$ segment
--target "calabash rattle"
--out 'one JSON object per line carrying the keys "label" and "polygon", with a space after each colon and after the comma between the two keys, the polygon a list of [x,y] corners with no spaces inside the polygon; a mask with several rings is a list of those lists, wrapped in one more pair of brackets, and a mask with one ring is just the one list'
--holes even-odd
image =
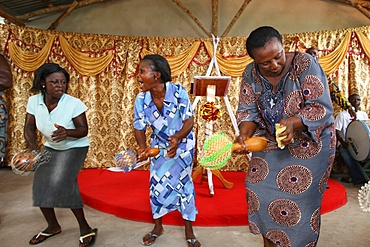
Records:
{"label": "calabash rattle", "polygon": [[[115,156],[115,161],[118,167],[122,169],[123,172],[129,172],[134,169],[139,167],[147,163],[147,160],[142,162],[137,162],[137,158],[135,152],[131,150],[124,150],[120,152]],[[149,157],[154,157],[159,154],[160,150],[157,148],[150,148],[144,153]]]}
{"label": "calabash rattle", "polygon": [[[237,150],[241,150],[242,146],[238,143],[234,143],[225,133],[216,133],[211,136],[205,140],[204,145],[204,149],[203,158],[201,158],[199,162],[201,166],[214,170],[222,168],[227,162],[231,157],[232,152]],[[250,152],[255,152],[262,151],[267,145],[267,140],[263,137],[254,136],[244,141],[247,148]]]}
{"label": "calabash rattle", "polygon": [[14,173],[22,175],[27,175],[32,172],[36,170],[39,166],[44,164],[50,161],[51,157],[51,153],[48,151],[44,149],[45,150],[22,150],[15,154],[12,159],[11,162],[11,166]]}

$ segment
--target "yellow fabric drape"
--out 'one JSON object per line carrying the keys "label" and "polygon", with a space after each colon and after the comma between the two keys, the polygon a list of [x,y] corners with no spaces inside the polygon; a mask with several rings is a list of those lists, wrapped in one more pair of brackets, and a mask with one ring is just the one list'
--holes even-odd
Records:
{"label": "yellow fabric drape", "polygon": [[[244,70],[249,63],[253,62],[253,59],[248,56],[248,55],[241,57],[237,57],[223,58],[221,54],[217,53],[216,52],[216,57],[218,65],[220,70],[223,74],[228,76],[237,77],[241,76]],[[210,42],[204,42],[206,48],[211,57],[213,56],[213,44]]]}
{"label": "yellow fabric drape", "polygon": [[[200,46],[201,42],[197,41],[193,43],[193,44],[190,48],[183,52],[175,56],[165,56],[168,61],[169,64],[171,69],[171,75],[175,77],[176,77],[183,73],[188,67],[195,55]],[[152,52],[146,49],[142,49],[140,56],[143,58],[144,56],[149,54],[153,54]]]}
{"label": "yellow fabric drape", "polygon": [[54,40],[55,35],[51,35],[48,41],[44,47],[40,52],[36,53],[25,51],[21,51],[23,50],[14,43],[16,42],[9,42],[9,54],[11,58],[18,67],[25,71],[30,72],[34,71],[38,68],[43,64],[44,64],[48,57]]}
{"label": "yellow fabric drape", "polygon": [[370,58],[370,41],[361,31],[357,31],[354,33],[356,33],[359,39],[363,49],[367,57]]}
{"label": "yellow fabric drape", "polygon": [[63,37],[59,35],[60,44],[63,51],[66,55],[67,59],[78,72],[83,75],[92,76],[97,75],[104,71],[112,61],[114,56],[113,51],[108,51],[107,55],[99,57],[90,57],[86,55],[86,54],[75,49],[70,45],[68,44],[67,40]]}
{"label": "yellow fabric drape", "polygon": [[351,35],[351,31],[346,33],[345,37],[341,43],[334,51],[329,54],[325,56],[320,57],[318,61],[326,74],[329,75],[335,72],[339,67],[344,60],[347,53],[347,51],[349,44]]}

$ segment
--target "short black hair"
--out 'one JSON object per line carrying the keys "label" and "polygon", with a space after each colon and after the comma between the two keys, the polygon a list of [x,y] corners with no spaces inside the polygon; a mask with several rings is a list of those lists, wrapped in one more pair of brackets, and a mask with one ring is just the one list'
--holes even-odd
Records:
{"label": "short black hair", "polygon": [[246,47],[248,54],[251,58],[255,58],[253,56],[253,51],[256,49],[264,47],[268,42],[275,38],[282,44],[282,37],[278,31],[274,28],[270,26],[262,26],[252,31],[247,39],[246,43]]}
{"label": "short black hair", "polygon": [[311,52],[315,51],[313,50],[318,50],[314,47],[311,47],[307,49],[306,52],[306,53],[311,54]]}
{"label": "short black hair", "polygon": [[353,94],[351,94],[348,99],[350,101],[355,97],[360,97],[360,95],[355,93]]}
{"label": "short black hair", "polygon": [[151,62],[150,66],[151,66],[152,71],[156,71],[161,73],[161,78],[164,83],[169,82],[167,81],[172,81],[171,72],[171,70],[168,62],[167,59],[160,55],[156,54],[149,54],[151,55],[146,55],[142,60],[150,61]]}
{"label": "short black hair", "polygon": [[70,76],[68,72],[58,64],[54,63],[46,63],[42,65],[35,71],[34,75],[33,86],[30,91],[41,91],[43,95],[45,93],[45,89],[43,88],[41,83],[44,82],[49,75],[58,72],[60,72],[64,74],[66,79],[66,92],[68,89],[68,84],[70,80]]}

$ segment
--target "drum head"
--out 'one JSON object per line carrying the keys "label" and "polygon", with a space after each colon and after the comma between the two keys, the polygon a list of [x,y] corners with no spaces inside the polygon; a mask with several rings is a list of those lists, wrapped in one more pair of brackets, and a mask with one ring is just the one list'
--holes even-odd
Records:
{"label": "drum head", "polygon": [[349,149],[350,153],[355,160],[360,161],[362,161],[367,160],[370,154],[370,132],[369,127],[370,121],[364,121],[356,120],[351,122],[348,126],[346,133],[346,140],[349,144]]}

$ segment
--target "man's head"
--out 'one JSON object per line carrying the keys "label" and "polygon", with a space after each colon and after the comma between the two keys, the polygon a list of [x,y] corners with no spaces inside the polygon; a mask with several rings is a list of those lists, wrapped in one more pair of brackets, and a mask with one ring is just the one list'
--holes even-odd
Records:
{"label": "man's head", "polygon": [[352,106],[355,107],[356,112],[359,107],[361,103],[361,99],[359,95],[357,94],[351,94],[348,99]]}
{"label": "man's head", "polygon": [[307,48],[306,53],[307,53],[311,55],[312,56],[317,60],[318,58],[319,53],[317,49],[313,47],[312,47],[308,49]]}

